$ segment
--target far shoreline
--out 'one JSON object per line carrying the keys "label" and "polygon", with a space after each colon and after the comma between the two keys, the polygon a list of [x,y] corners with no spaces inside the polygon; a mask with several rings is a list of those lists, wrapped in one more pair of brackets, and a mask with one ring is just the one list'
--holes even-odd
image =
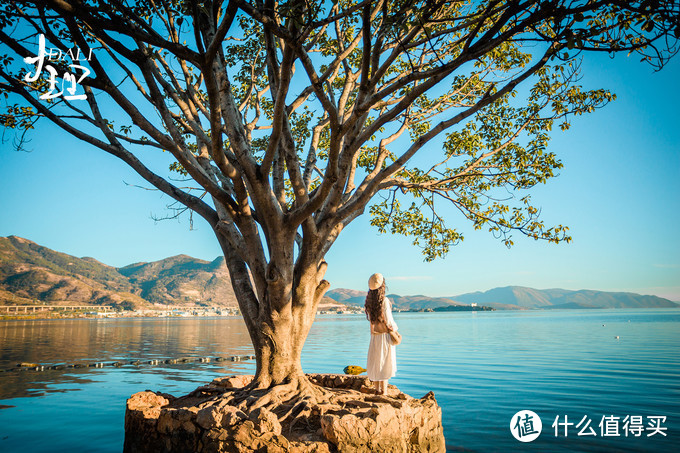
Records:
{"label": "far shoreline", "polygon": [[[101,319],[149,319],[153,318],[164,319],[193,319],[200,318],[231,319],[242,318],[239,312],[233,312],[226,314],[207,313],[195,314],[188,314],[166,313],[170,310],[144,310],[144,312],[131,311],[100,313],[53,313],[48,315],[44,313],[6,315],[8,314],[0,314],[0,321],[58,320]],[[458,306],[456,307],[444,307],[421,309],[395,310],[395,314],[410,313],[440,314],[445,313],[468,313],[491,312],[506,313],[573,312],[587,311],[585,312],[640,310],[647,311],[680,309],[680,307],[589,307],[569,308],[536,308],[514,309],[498,309],[490,307],[480,307]],[[317,316],[331,317],[353,315],[364,315],[363,310],[321,310],[317,312]]]}

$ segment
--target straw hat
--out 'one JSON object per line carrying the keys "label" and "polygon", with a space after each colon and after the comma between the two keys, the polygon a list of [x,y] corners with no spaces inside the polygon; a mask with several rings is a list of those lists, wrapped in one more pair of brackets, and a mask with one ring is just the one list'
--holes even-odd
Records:
{"label": "straw hat", "polygon": [[384,282],[384,278],[382,274],[378,273],[374,273],[369,279],[368,285],[370,290],[376,290],[382,286]]}

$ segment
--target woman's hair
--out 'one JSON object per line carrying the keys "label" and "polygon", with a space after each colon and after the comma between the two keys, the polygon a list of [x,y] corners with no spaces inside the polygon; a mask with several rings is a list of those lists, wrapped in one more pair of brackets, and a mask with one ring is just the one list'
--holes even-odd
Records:
{"label": "woman's hair", "polygon": [[376,322],[385,321],[384,317],[383,302],[384,301],[386,288],[384,279],[381,286],[375,290],[369,290],[365,302],[365,311],[367,318],[370,322]]}

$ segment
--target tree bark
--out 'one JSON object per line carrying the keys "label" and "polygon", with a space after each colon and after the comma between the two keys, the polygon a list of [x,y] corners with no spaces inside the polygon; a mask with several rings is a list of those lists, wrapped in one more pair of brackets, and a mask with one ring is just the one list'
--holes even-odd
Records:
{"label": "tree bark", "polygon": [[[257,370],[252,386],[256,388],[266,388],[283,384],[290,384],[294,387],[305,383],[306,379],[301,366],[301,355],[304,344],[314,319],[320,296],[319,286],[314,278],[305,278],[294,282],[291,274],[275,282],[269,282],[265,292],[268,300],[260,310],[258,318],[255,322],[257,327],[251,335],[257,359]],[[307,271],[316,271],[314,268]]]}
{"label": "tree bark", "polygon": [[268,264],[266,280],[257,282],[252,278],[246,265],[226,239],[218,233],[218,238],[223,250],[235,294],[255,351],[257,366],[255,377],[250,385],[250,389],[265,389],[280,385],[289,385],[294,392],[308,383],[301,366],[301,355],[304,344],[315,317],[318,304],[329,285],[323,278],[326,268],[324,260],[317,265],[310,263],[301,265],[297,274],[292,260],[281,266],[276,266],[273,260]]}

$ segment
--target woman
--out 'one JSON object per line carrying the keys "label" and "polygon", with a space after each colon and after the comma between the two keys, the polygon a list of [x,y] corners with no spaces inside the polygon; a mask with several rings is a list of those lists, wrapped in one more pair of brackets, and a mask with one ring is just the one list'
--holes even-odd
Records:
{"label": "woman", "polygon": [[390,337],[389,331],[396,332],[398,328],[392,316],[390,300],[385,296],[385,279],[381,274],[377,273],[371,276],[369,280],[369,289],[365,304],[365,313],[370,322],[371,334],[367,362],[367,376],[374,384],[377,393],[385,395],[388,379],[396,375],[396,354],[394,345]]}

